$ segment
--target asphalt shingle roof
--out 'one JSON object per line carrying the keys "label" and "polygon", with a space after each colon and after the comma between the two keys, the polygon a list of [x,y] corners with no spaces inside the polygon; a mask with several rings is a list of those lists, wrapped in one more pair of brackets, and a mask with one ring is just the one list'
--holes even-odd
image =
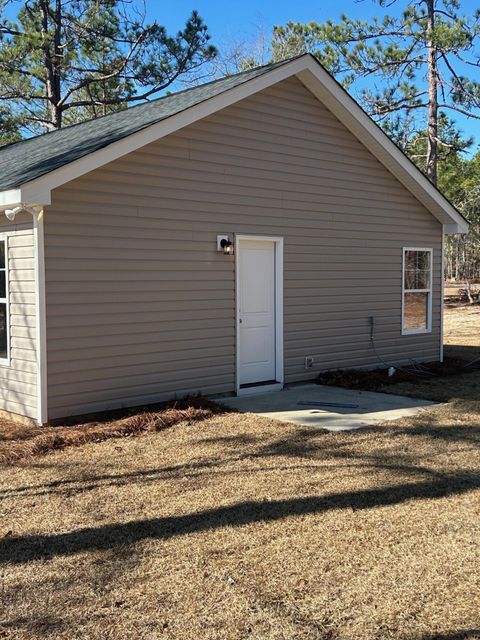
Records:
{"label": "asphalt shingle roof", "polygon": [[128,109],[5,146],[0,148],[0,191],[17,188],[24,184],[152,125],[246,82],[290,61],[286,60],[279,63],[267,65],[233,75],[132,107]]}

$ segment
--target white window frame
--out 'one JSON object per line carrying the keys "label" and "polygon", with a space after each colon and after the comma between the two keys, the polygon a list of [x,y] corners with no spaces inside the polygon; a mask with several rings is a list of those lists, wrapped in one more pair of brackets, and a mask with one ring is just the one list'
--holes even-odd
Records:
{"label": "white window frame", "polygon": [[[428,334],[432,332],[432,301],[433,279],[433,248],[411,247],[402,247],[402,302],[401,307],[402,311],[401,315],[402,329],[402,335]],[[430,253],[430,269],[429,288],[425,289],[405,289],[405,256],[407,251],[426,252]],[[405,307],[405,293],[428,293],[427,304],[427,327],[424,329],[406,329],[404,325],[405,321],[404,315]]]}
{"label": "white window frame", "polygon": [[0,298],[0,304],[6,304],[6,321],[7,343],[7,358],[0,358],[0,366],[10,366],[10,304],[9,300],[10,296],[9,266],[8,251],[8,233],[0,233],[0,242],[5,242],[5,298]]}

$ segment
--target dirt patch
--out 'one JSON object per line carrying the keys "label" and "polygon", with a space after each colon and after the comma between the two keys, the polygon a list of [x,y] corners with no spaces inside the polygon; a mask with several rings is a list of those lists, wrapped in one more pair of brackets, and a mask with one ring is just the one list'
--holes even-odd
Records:
{"label": "dirt patch", "polygon": [[[90,442],[99,442],[112,438],[124,438],[147,432],[160,431],[183,421],[190,423],[207,419],[217,414],[227,412],[225,408],[203,398],[187,398],[187,399],[155,408],[150,406],[147,410],[136,409],[134,413],[130,410],[126,416],[125,411],[112,414],[103,413],[95,422],[75,423],[58,426],[34,427],[4,420],[0,424],[0,463],[15,463],[30,457],[71,446],[77,446]],[[123,417],[113,418],[114,415]]]}

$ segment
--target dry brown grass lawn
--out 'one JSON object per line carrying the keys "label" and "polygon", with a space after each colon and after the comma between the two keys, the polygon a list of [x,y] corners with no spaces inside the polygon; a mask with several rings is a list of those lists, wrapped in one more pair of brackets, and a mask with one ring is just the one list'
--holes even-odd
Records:
{"label": "dry brown grass lawn", "polygon": [[480,637],[480,403],[460,399],[433,412],[372,429],[336,434],[240,414],[219,415],[198,423],[183,422],[161,432],[69,448],[0,469],[0,638],[23,640],[159,640],[246,640],[472,640]]}

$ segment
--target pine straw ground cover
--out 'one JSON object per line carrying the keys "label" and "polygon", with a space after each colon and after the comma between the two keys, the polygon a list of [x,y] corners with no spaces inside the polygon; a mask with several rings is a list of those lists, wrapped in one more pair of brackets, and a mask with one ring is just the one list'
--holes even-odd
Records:
{"label": "pine straw ground cover", "polygon": [[456,400],[419,416],[355,432],[332,433],[235,413],[213,415],[202,421],[182,421],[161,432],[148,432],[136,438],[113,439],[57,450],[47,455],[27,458],[15,465],[0,465],[0,638],[12,640],[159,640],[355,640],[480,640],[480,402],[469,399],[474,393],[474,375],[464,381]]}
{"label": "pine straw ground cover", "polygon": [[129,437],[152,431],[160,431],[180,422],[201,421],[224,411],[222,407],[203,398],[192,397],[167,405],[161,405],[155,408],[151,406],[146,410],[121,410],[108,414],[99,414],[96,420],[55,426],[37,427],[25,425],[6,419],[0,420],[0,463],[14,463],[29,457],[72,446],[77,446],[90,442],[100,442],[108,439]]}

